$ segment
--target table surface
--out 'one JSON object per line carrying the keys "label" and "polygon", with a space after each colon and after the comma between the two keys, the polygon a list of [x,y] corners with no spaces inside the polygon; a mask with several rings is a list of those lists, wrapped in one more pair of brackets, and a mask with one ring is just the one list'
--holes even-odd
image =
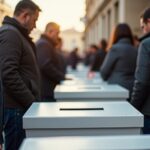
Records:
{"label": "table surface", "polygon": [[100,136],[86,137],[63,137],[43,138],[33,138],[25,139],[25,140],[22,145],[20,150],[63,150],[63,149],[66,150],[149,150],[150,148],[150,136],[146,136],[142,135],[138,136],[139,135],[133,136],[129,135],[131,136],[104,136],[98,137]]}

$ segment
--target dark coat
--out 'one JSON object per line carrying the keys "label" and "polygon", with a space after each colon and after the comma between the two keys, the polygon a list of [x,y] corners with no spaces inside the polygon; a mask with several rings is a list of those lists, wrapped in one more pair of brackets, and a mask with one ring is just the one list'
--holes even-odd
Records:
{"label": "dark coat", "polygon": [[[3,128],[4,114],[4,104],[3,93],[3,89],[1,77],[0,75],[0,144],[4,143],[3,142],[2,131],[3,133]],[[1,71],[0,74],[1,76]]]}
{"label": "dark coat", "polygon": [[63,72],[61,70],[61,65],[59,59],[59,57],[55,48],[55,46],[53,42],[49,38],[44,35],[42,35],[40,39],[36,42],[37,53],[38,63],[41,71],[42,79],[42,99],[45,100],[50,101],[54,101],[54,88],[55,88],[57,84],[59,84],[62,79],[63,81],[65,77]]}
{"label": "dark coat", "polygon": [[90,59],[91,55],[91,52],[86,52],[85,55],[84,61],[84,65],[87,66],[91,65]]}
{"label": "dark coat", "polygon": [[92,71],[97,71],[95,72],[99,71],[100,68],[102,64],[106,54],[106,51],[105,51],[101,49],[99,49],[96,53],[94,57],[94,59],[90,69]]}
{"label": "dark coat", "polygon": [[3,22],[3,26],[0,29],[0,69],[2,72],[2,76],[4,95],[4,104],[6,108],[17,108],[22,109],[24,110],[28,108],[32,103],[40,98],[40,74],[36,59],[34,45],[28,35],[28,34],[27,30],[20,25],[15,19],[6,16]]}
{"label": "dark coat", "polygon": [[150,33],[144,37],[143,36],[142,41],[139,47],[138,57],[137,61],[137,65],[135,75],[135,81],[132,95],[131,104],[139,110],[145,115],[146,115],[150,116]]}
{"label": "dark coat", "polygon": [[73,50],[70,54],[69,59],[71,68],[75,70],[76,70],[78,63],[80,59],[78,55],[76,50]]}
{"label": "dark coat", "polygon": [[124,87],[130,91],[132,90],[134,79],[134,75],[136,64],[137,53],[137,49],[131,45],[130,40],[125,38],[120,40],[115,44],[113,45],[111,49],[107,54],[103,63],[100,70],[102,78],[110,83],[118,84]]}

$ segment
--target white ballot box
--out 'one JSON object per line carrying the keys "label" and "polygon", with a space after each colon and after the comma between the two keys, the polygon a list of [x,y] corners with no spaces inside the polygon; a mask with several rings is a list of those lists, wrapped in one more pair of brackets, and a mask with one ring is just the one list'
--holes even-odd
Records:
{"label": "white ballot box", "polygon": [[23,128],[25,129],[27,137],[38,137],[61,136],[81,136],[104,135],[109,135],[140,134],[141,128],[143,125],[143,115],[127,102],[122,102],[78,102],[62,102],[40,103],[33,103],[31,107],[28,110],[23,117]]}
{"label": "white ballot box", "polygon": [[[75,72],[69,73],[68,72],[65,76],[74,80],[75,79],[82,79],[80,80],[85,79],[89,79],[88,74],[88,72],[78,71],[80,72],[77,71]],[[91,80],[96,79],[103,80],[101,77],[100,73],[94,73],[94,75],[91,79],[90,77]]]}
{"label": "white ballot box", "polygon": [[150,150],[150,136],[142,135],[133,136],[129,135],[131,136],[101,136],[79,137],[62,137],[42,138],[26,138],[21,146],[20,150]]}
{"label": "white ballot box", "polygon": [[102,84],[100,85],[93,85],[89,86],[83,85],[70,86],[60,85],[56,86],[55,90],[54,91],[54,95],[57,101],[69,101],[73,102],[78,101],[126,101],[129,96],[129,91],[126,89],[118,85]]}
{"label": "white ballot box", "polygon": [[61,81],[61,85],[75,86],[78,85],[88,85],[86,86],[91,85],[96,85],[107,84],[107,82],[105,82],[101,79],[100,78],[98,79],[86,79],[88,78],[80,79],[76,78],[72,80],[67,80]]}

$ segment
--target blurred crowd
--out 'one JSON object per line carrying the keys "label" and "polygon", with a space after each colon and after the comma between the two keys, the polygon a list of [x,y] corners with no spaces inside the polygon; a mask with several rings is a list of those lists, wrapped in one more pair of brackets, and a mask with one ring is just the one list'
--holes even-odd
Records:
{"label": "blurred crowd", "polygon": [[[78,47],[75,47],[69,52],[64,51],[62,47],[63,43],[63,39],[59,36],[60,30],[60,26],[54,22],[48,22],[44,31],[36,43],[33,42],[29,35],[32,29],[36,27],[36,22],[39,16],[41,10],[32,0],[20,0],[15,8],[13,17],[6,16],[3,21],[3,25],[0,29],[0,134],[1,132],[0,141],[0,150],[3,150],[2,143],[5,142],[5,150],[18,150],[19,147],[22,141],[25,137],[25,132],[22,127],[22,118],[27,109],[30,107],[33,102],[55,102],[54,91],[55,87],[64,80],[72,80],[66,76],[68,65],[73,71],[78,71],[77,67],[80,62],[90,69],[86,74],[89,79],[94,78],[96,72],[98,72],[102,78],[110,84],[118,84],[129,90],[130,95],[128,101],[137,109],[144,114],[144,123],[143,134],[150,134],[150,8],[146,9],[142,14],[140,18],[140,23],[144,36],[139,39],[137,35],[133,35],[131,28],[127,23],[120,23],[116,25],[109,39],[102,39],[97,43],[90,43],[89,47],[86,49],[84,55],[80,55]],[[5,137],[3,138],[2,132],[4,132]]]}

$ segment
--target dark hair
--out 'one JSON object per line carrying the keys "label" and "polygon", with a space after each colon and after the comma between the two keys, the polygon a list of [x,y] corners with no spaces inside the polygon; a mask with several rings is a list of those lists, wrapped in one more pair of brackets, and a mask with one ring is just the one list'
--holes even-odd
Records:
{"label": "dark hair", "polygon": [[116,43],[121,39],[123,38],[127,38],[130,39],[132,46],[134,44],[132,32],[128,24],[124,23],[119,23],[121,24],[118,24],[114,30],[110,39],[108,49],[111,48],[112,45]]}
{"label": "dark hair", "polygon": [[41,10],[38,5],[36,5],[33,1],[29,0],[21,0],[16,6],[14,11],[14,15],[17,16],[21,14],[23,10],[29,9],[31,12],[35,12],[36,10],[41,11]]}
{"label": "dark hair", "polygon": [[90,48],[94,48],[96,51],[98,49],[97,45],[93,44],[92,45],[91,43]]}
{"label": "dark hair", "polygon": [[101,48],[102,50],[106,50],[107,46],[107,41],[105,39],[101,39],[100,44],[101,44]]}
{"label": "dark hair", "polygon": [[150,8],[146,8],[148,9],[145,9],[143,13],[142,13],[140,17],[142,18],[144,23],[147,23],[147,20],[150,19]]}

